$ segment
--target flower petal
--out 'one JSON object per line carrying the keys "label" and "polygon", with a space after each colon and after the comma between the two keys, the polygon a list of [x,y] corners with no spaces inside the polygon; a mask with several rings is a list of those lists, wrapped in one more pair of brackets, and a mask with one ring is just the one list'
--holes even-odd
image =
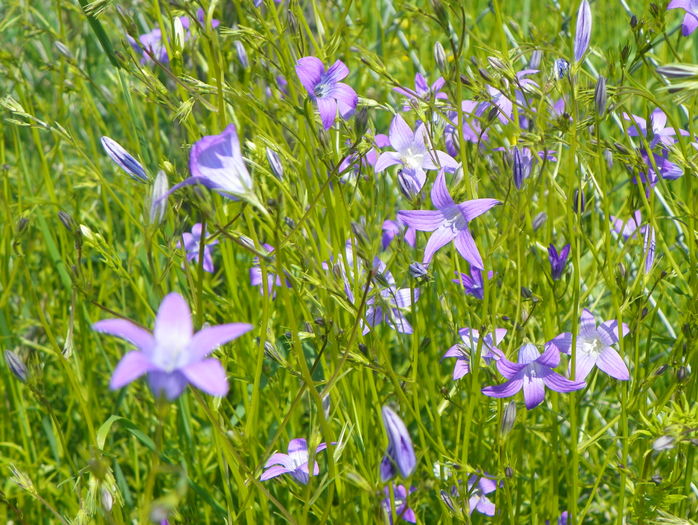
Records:
{"label": "flower petal", "polygon": [[402,164],[401,158],[399,154],[395,152],[382,152],[376,162],[374,169],[375,173],[379,173],[389,167],[398,164]]}
{"label": "flower petal", "polygon": [[320,115],[324,129],[330,129],[335,121],[337,112],[337,103],[334,98],[326,97],[316,99]]}
{"label": "flower petal", "polygon": [[217,359],[212,358],[192,363],[180,369],[182,373],[187,379],[192,384],[209,395],[222,397],[226,395],[229,388],[224,368]]}
{"label": "flower petal", "polygon": [[193,331],[191,313],[188,305],[184,299],[180,294],[174,292],[167,295],[161,302],[155,322],[154,335],[158,345],[164,347],[171,346],[177,348],[187,344],[191,340]]}
{"label": "flower petal", "polygon": [[569,355],[571,351],[572,335],[570,332],[566,332],[560,334],[551,340],[546,344],[551,345],[555,345],[560,353],[564,353]]}
{"label": "flower petal", "polygon": [[414,229],[421,231],[433,231],[439,228],[444,221],[444,216],[440,211],[434,210],[402,210],[398,212],[398,219]]}
{"label": "flower petal", "polygon": [[469,222],[481,215],[495,206],[501,204],[501,202],[495,199],[486,198],[482,199],[477,199],[471,200],[458,204],[460,210],[468,222]]}
{"label": "flower petal", "polygon": [[396,115],[392,121],[389,130],[389,137],[391,146],[397,151],[401,153],[405,152],[414,144],[416,135],[405,121],[400,115]]}
{"label": "flower petal", "polygon": [[441,210],[448,209],[456,205],[455,204],[446,186],[444,171],[440,171],[432,187],[431,194],[432,203],[433,203],[435,207]]}
{"label": "flower petal", "polygon": [[195,334],[189,343],[190,363],[201,360],[219,346],[237,338],[249,331],[254,327],[250,324],[244,323],[231,323],[204,328]]}
{"label": "flower petal", "polygon": [[586,339],[593,339],[597,337],[596,326],[596,322],[594,316],[591,311],[585,308],[582,312],[580,318],[579,337]]}
{"label": "flower petal", "polygon": [[319,84],[322,78],[324,71],[324,65],[317,57],[309,56],[298,59],[295,68],[300,81],[310,95],[314,95],[314,90],[317,84]]}
{"label": "flower petal", "polygon": [[272,466],[265,470],[260,477],[260,481],[265,481],[272,478],[291,472],[291,470],[283,466],[278,465],[276,466]]}
{"label": "flower petal", "polygon": [[[430,237],[425,248],[423,262],[425,264],[430,262],[435,252],[445,245],[452,241],[457,235],[450,227],[440,227],[435,230]],[[416,225],[417,229],[419,229]]]}
{"label": "flower petal", "polygon": [[494,385],[485,387],[481,390],[483,394],[492,397],[501,398],[514,396],[521,388],[524,381],[520,378],[517,378],[498,385]]}
{"label": "flower petal", "polygon": [[155,344],[155,339],[151,333],[128,320],[122,319],[106,319],[97,322],[92,325],[93,330],[115,336],[125,340],[133,344],[145,353],[148,354]]}
{"label": "flower petal", "polygon": [[327,71],[325,75],[326,80],[332,83],[336,83],[340,81],[346,77],[349,73],[349,69],[341,60],[337,60]]}
{"label": "flower petal", "polygon": [[547,387],[554,391],[562,393],[566,393],[584,388],[587,384],[583,381],[572,381],[557,373],[551,371],[551,372],[542,377],[544,382]]}
{"label": "flower petal", "polygon": [[459,232],[455,237],[454,242],[455,247],[462,257],[471,264],[474,268],[483,269],[484,265],[478,249],[470,231],[467,226]]}
{"label": "flower petal", "polygon": [[295,468],[292,460],[288,454],[278,452],[271,455],[265,463],[264,468],[268,468],[274,465],[280,465],[288,469],[292,469]]}
{"label": "flower petal", "polygon": [[156,396],[165,395],[166,398],[171,401],[179,397],[189,383],[185,376],[179,371],[167,372],[156,370],[148,373],[148,382],[152,391]]}
{"label": "flower petal", "polygon": [[600,352],[596,365],[597,367],[610,376],[620,380],[629,380],[630,376],[629,371],[625,363],[617,351],[611,347],[607,347]]}
{"label": "flower petal", "polygon": [[114,390],[118,389],[133,381],[146,373],[158,369],[151,362],[144,352],[136,351],[131,351],[124,355],[116,367],[112,375],[110,382],[110,388]]}
{"label": "flower petal", "polygon": [[337,101],[339,112],[343,119],[349,118],[353,113],[358,103],[358,96],[353,88],[343,83],[338,83],[331,92],[331,96],[335,98]]}
{"label": "flower petal", "polygon": [[532,378],[527,375],[524,375],[523,380],[523,393],[526,407],[529,411],[543,402],[545,395],[545,388],[543,380],[537,377]]}

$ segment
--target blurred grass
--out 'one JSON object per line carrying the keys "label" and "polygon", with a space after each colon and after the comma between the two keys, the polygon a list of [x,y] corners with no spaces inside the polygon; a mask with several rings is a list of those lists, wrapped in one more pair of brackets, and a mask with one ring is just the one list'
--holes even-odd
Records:
{"label": "blurred grass", "polygon": [[[650,199],[626,180],[641,142],[625,136],[622,112],[644,115],[662,106],[673,125],[695,131],[696,97],[679,106],[654,68],[662,63],[696,63],[697,38],[680,38],[680,14],[637,2],[595,2],[591,52],[570,80],[554,81],[550,73],[556,57],[570,57],[577,2],[441,2],[442,10],[430,2],[292,2],[255,9],[249,1],[203,5],[222,27],[193,25],[195,36],[165,65],[141,65],[124,38],[158,27],[172,36],[174,16],[196,13],[195,2],[106,2],[91,20],[77,3],[9,0],[0,7],[1,176],[0,331],[3,349],[13,349],[28,364],[29,380],[22,385],[7,367],[0,367],[5,400],[0,428],[1,520],[27,523],[142,523],[158,509],[174,523],[381,523],[378,466],[387,444],[380,418],[381,404],[396,403],[414,438],[419,464],[409,502],[423,523],[457,523],[460,519],[438,497],[471,471],[489,472],[504,483],[492,496],[499,511],[493,519],[474,513],[472,523],[542,523],[574,509],[576,523],[680,523],[698,514],[695,479],[696,377],[696,151],[683,137],[673,158],[685,169],[681,180],[660,182]],[[450,99],[482,97],[485,85],[479,68],[495,80],[510,75],[492,68],[486,57],[497,56],[513,72],[523,68],[535,48],[545,53],[537,80],[541,94],[567,97],[572,122],[551,118],[542,104],[529,134],[512,126],[488,130],[493,146],[520,144],[555,150],[558,158],[516,192],[503,155],[463,144],[464,181],[450,185],[454,198],[495,197],[505,204],[474,222],[473,231],[488,268],[496,272],[481,302],[464,295],[450,280],[467,266],[452,248],[442,249],[410,317],[415,334],[402,336],[383,326],[361,337],[356,308],[346,298],[342,281],[321,263],[342,256],[347,239],[369,261],[378,254],[382,221],[411,206],[400,196],[393,175],[364,173],[356,182],[338,184],[335,167],[360,138],[351,120],[324,134],[293,68],[298,57],[314,54],[327,64],[341,58],[352,71],[348,79],[369,111],[369,132],[384,133],[403,99],[391,90],[397,83],[411,88],[416,71],[438,77],[432,49],[439,40],[449,56],[446,90]],[[515,428],[506,435],[499,430],[505,403],[481,396],[479,388],[502,380],[484,367],[453,384],[450,365],[438,361],[462,327],[510,329],[503,345],[510,357],[525,340],[540,343],[574,327],[582,307],[627,322],[632,330],[620,347],[634,379],[626,385],[596,374],[583,392],[557,398],[528,413],[519,399]],[[142,380],[116,393],[108,390],[109,374],[127,349],[124,343],[91,332],[92,322],[119,314],[150,328],[161,297],[176,289],[188,299],[198,323],[253,322],[255,332],[215,352],[228,372],[232,390],[224,400],[210,399],[192,391],[161,411]],[[99,136],[109,135],[142,160],[150,176],[164,168],[172,185],[186,178],[190,144],[235,122],[257,189],[272,214],[268,220],[244,205],[194,187],[173,194],[164,224],[148,225],[148,189],[119,172],[102,151]],[[320,458],[322,475],[303,487],[283,478],[264,483],[257,481],[267,457],[296,437],[341,444]],[[642,275],[641,241],[619,242],[608,230],[607,215],[626,217],[638,207],[657,230],[657,263],[649,276]],[[176,241],[202,220],[221,241],[216,250],[217,273],[208,275],[186,264]],[[237,240],[242,235],[279,248],[263,270],[288,275],[293,287],[277,289],[275,299],[248,285],[253,253]],[[545,246],[572,243],[573,271],[553,288],[548,280]],[[406,267],[422,255],[396,240],[383,258],[402,287],[416,286]],[[609,110],[601,119],[594,115],[593,89],[597,73],[609,78]],[[281,157],[286,177],[279,182],[268,167],[264,148],[272,147]],[[678,441],[673,449],[654,453],[652,442],[664,434]],[[352,288],[360,299],[367,284],[357,259]],[[588,202],[583,215],[572,211],[573,193],[582,188]],[[449,480],[436,478],[432,470],[455,463],[461,470]],[[243,69],[232,42],[243,42],[251,67]],[[59,210],[70,214],[76,226],[68,230],[58,219]],[[532,221],[540,211],[548,215],[543,227],[534,230]],[[264,355],[267,342],[283,357],[277,362]],[[422,106],[420,118],[430,122],[434,107]],[[287,96],[279,90],[277,75],[288,80]],[[360,223],[366,238],[352,234],[352,223]],[[331,406],[327,417],[322,407],[326,393]]]}

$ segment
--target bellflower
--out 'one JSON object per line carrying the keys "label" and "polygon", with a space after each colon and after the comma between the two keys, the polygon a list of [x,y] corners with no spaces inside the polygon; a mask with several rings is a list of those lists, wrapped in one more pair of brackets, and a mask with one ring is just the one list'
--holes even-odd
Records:
{"label": "bellflower", "polygon": [[685,13],[682,24],[682,36],[688,36],[693,33],[698,26],[698,0],[671,0],[666,9],[683,9]]}
{"label": "bellflower", "polygon": [[196,223],[192,228],[191,233],[184,232],[182,235],[182,243],[178,242],[178,247],[183,247],[186,252],[186,260],[193,263],[198,264],[199,258],[200,248],[202,244],[202,235],[204,239],[203,270],[209,273],[214,273],[214,268],[212,254],[212,247],[220,242],[216,239],[206,244],[206,232],[202,230],[202,223]]}
{"label": "bellflower", "polygon": [[380,470],[381,481],[385,482],[393,478],[398,472],[404,478],[408,478],[414,471],[416,467],[416,458],[410,437],[405,425],[398,415],[389,406],[382,406],[382,413],[383,422],[388,436],[389,445],[385,455],[381,461]]}
{"label": "bellflower", "polygon": [[522,388],[526,407],[530,410],[542,403],[544,399],[546,386],[553,391],[565,393],[584,388],[587,384],[582,381],[572,381],[553,371],[559,365],[560,355],[556,344],[547,344],[543,354],[541,354],[534,344],[527,343],[519,348],[518,363],[513,363],[503,356],[495,362],[498,370],[508,381],[498,385],[483,387],[482,393],[491,397],[503,398],[513,396]]}
{"label": "bellflower", "polygon": [[162,300],[155,322],[153,334],[126,319],[108,319],[96,322],[91,326],[95,331],[116,336],[137,346],[138,350],[128,352],[121,360],[112,374],[110,385],[111,390],[118,389],[147,373],[150,389],[156,396],[164,395],[169,401],[179,397],[189,383],[212,396],[225,396],[229,389],[225,371],[218,360],[207,357],[215,348],[240,336],[252,329],[252,325],[244,323],[234,323],[207,327],[193,334],[191,313],[185,300],[177,293],[170,293]]}
{"label": "bellflower", "polygon": [[567,244],[558,252],[553,244],[550,244],[548,248],[549,259],[551,267],[551,275],[554,280],[559,280],[563,274],[570,251],[570,244]]}
{"label": "bellflower", "polygon": [[[479,331],[471,328],[463,328],[459,330],[459,334],[463,342],[453,346],[443,355],[442,359],[447,358],[456,358],[456,361],[453,372],[453,380],[458,380],[470,372],[470,356],[476,355],[478,345],[480,337]],[[508,330],[499,328],[490,333],[485,335],[482,339],[482,343],[481,358],[488,364],[492,361],[500,358],[503,354],[496,346],[503,339]]]}
{"label": "bellflower", "polygon": [[588,0],[582,0],[578,10],[575,36],[574,43],[574,54],[575,62],[579,62],[588,48],[590,42],[590,38],[592,26],[592,18],[590,6]]}
{"label": "bellflower", "polygon": [[397,289],[393,276],[385,267],[384,263],[376,258],[373,267],[375,272],[380,275],[380,279],[385,285],[376,294],[369,296],[366,302],[366,320],[363,324],[363,335],[367,334],[372,328],[384,322],[399,333],[411,334],[414,330],[400,309],[411,307],[413,294],[416,302],[419,297],[420,290],[407,288]]}
{"label": "bellflower", "polygon": [[609,217],[612,223],[612,230],[627,240],[632,237],[638,232],[643,235],[643,251],[645,255],[644,266],[644,272],[649,273],[654,262],[655,254],[655,233],[653,228],[648,224],[642,225],[641,211],[636,209],[631,218],[624,222],[620,219],[613,216]]}
{"label": "bellflower", "polygon": [[395,221],[391,220],[384,220],[382,227],[382,234],[381,249],[384,250],[391,244],[394,238],[404,232],[403,239],[410,247],[414,248],[416,243],[416,232],[415,228],[407,227],[398,217]]}
{"label": "bellflower", "polygon": [[458,156],[460,149],[460,139],[477,144],[481,142],[485,142],[489,140],[487,133],[480,125],[481,112],[477,113],[479,105],[478,101],[464,100],[461,104],[463,119],[462,131],[459,137],[457,132],[458,124],[458,113],[455,111],[450,111],[446,114],[448,119],[444,128],[444,140],[448,154],[454,157]]}
{"label": "bellflower", "polygon": [[[484,298],[484,283],[482,273],[478,268],[472,267],[470,276],[462,272],[459,277],[457,272],[456,275],[458,278],[452,281],[463,286],[465,290],[465,293],[481,300]],[[489,271],[487,274],[487,279],[490,280],[493,276],[493,272]]]}
{"label": "bellflower", "polygon": [[105,151],[110,158],[124,171],[135,180],[139,182],[148,182],[149,178],[146,173],[142,165],[118,143],[109,137],[103,136],[100,140]]}
{"label": "bellflower", "polygon": [[477,199],[455,204],[446,186],[444,172],[440,171],[432,188],[431,194],[432,202],[438,210],[402,210],[398,212],[398,218],[408,225],[420,231],[428,231],[433,232],[425,248],[423,263],[430,262],[435,252],[446,244],[453,242],[458,252],[473,266],[478,269],[484,268],[482,259],[468,226],[470,222],[501,202],[495,199]]}
{"label": "bellflower", "polygon": [[[489,100],[479,103],[475,110],[475,115],[480,116],[491,110],[496,108],[497,112],[497,118],[503,125],[513,120],[513,110],[514,102],[500,90],[489,85],[486,88],[490,98]],[[525,69],[515,73],[516,84],[520,89],[514,89],[515,98],[520,104],[525,105],[526,98],[523,92],[531,89],[538,85],[535,81],[526,77],[539,71],[535,69]]]}
{"label": "bellflower", "polygon": [[469,503],[470,515],[475,511],[488,516],[494,516],[495,512],[495,505],[486,497],[497,489],[496,481],[487,477],[474,474],[469,477],[467,484],[468,485]]}
{"label": "bellflower", "polygon": [[389,140],[387,136],[383,134],[376,134],[374,138],[375,147],[373,147],[366,152],[365,155],[361,155],[357,152],[354,152],[345,157],[339,165],[338,173],[344,173],[340,178],[341,182],[345,183],[353,176],[358,176],[361,172],[361,170],[370,166],[372,168],[375,166],[378,156],[377,148],[385,147],[389,145]]}
{"label": "bellflower", "polygon": [[[683,175],[683,171],[678,165],[668,160],[668,150],[661,147],[659,152],[648,152],[642,147],[640,151],[641,156],[647,168],[647,172],[640,172],[640,179],[648,185],[646,189],[646,194],[649,195],[650,189],[656,185],[660,176],[667,180],[675,180]],[[632,180],[636,183],[638,182],[634,179]],[[654,166],[651,164],[654,160]]]}
{"label": "bellflower", "polygon": [[[250,282],[252,286],[258,286],[261,294],[264,294],[263,279],[263,275],[258,256],[253,259],[253,265],[250,269]],[[267,292],[271,297],[275,296],[274,287],[279,287],[283,285],[281,277],[271,272],[268,267],[266,273]],[[265,243],[261,245],[270,255],[274,252],[275,248],[268,244]],[[287,280],[285,283],[286,287],[291,287]]]}
{"label": "bellflower", "polygon": [[217,135],[205,136],[194,144],[190,154],[189,165],[191,176],[184,181],[174,186],[169,194],[186,185],[200,184],[219,193],[225,197],[235,199],[239,197],[256,204],[256,198],[253,193],[253,183],[242,156],[236,127],[231,123],[223,132]]}
{"label": "bellflower", "polygon": [[[656,108],[650,115],[649,126],[646,120],[636,115],[632,114],[623,113],[624,119],[633,123],[628,129],[628,135],[634,137],[643,136],[650,140],[649,145],[651,149],[660,144],[667,147],[677,142],[676,136],[677,130],[674,128],[666,126],[667,120],[667,116],[660,108]],[[689,132],[683,129],[677,131],[684,136],[690,136]]]}
{"label": "bellflower", "polygon": [[383,152],[376,161],[375,172],[378,173],[393,165],[400,165],[401,169],[399,173],[400,183],[404,193],[409,197],[413,197],[420,192],[426,180],[425,170],[447,169],[454,170],[458,168],[458,162],[445,152],[437,151],[431,151],[428,145],[428,139],[425,124],[419,124],[414,132],[400,115],[396,115],[391,122],[389,133],[389,141],[395,152]]}
{"label": "bellflower", "polygon": [[[419,73],[415,74],[415,90],[401,87],[395,87],[394,91],[403,95],[411,101],[416,101],[421,100],[426,101],[435,100],[444,100],[448,98],[446,94],[441,90],[445,84],[443,77],[440,77],[430,86],[424,76]],[[404,104],[403,111],[409,111],[412,107],[408,104]]]}
{"label": "bellflower", "polygon": [[[288,454],[276,452],[267,461],[264,466],[265,470],[260,477],[261,482],[273,478],[285,474],[289,474],[298,482],[304,484],[308,483],[310,475],[308,445],[306,439],[302,438],[297,438],[290,441],[288,447]],[[321,442],[315,450],[316,454],[326,449],[327,445]],[[313,475],[317,476],[319,473],[319,465],[314,460],[313,471]]]}
{"label": "bellflower", "polygon": [[353,113],[358,103],[358,97],[356,93],[350,86],[340,81],[350,73],[347,67],[342,61],[338,60],[326,71],[324,64],[317,58],[313,56],[299,58],[296,64],[296,72],[300,81],[308,93],[311,99],[317,103],[318,108],[324,129],[331,128],[336,118],[338,109],[342,119],[348,119]]}
{"label": "bellflower", "polygon": [[[390,499],[390,493],[393,492],[393,497],[396,516],[407,522],[416,523],[416,517],[413,510],[408,505],[408,493],[406,489],[403,485],[397,485],[391,484],[390,487],[385,486],[384,491],[386,497],[382,500],[381,504],[388,518],[391,525],[393,524]],[[414,491],[414,489],[410,489],[410,493]]]}
{"label": "bellflower", "polygon": [[[628,369],[621,356],[612,346],[619,342],[618,322],[615,320],[603,322],[597,326],[594,316],[586,307],[581,313],[579,332],[576,340],[575,363],[575,376],[578,381],[583,381],[589,374],[595,366],[610,376],[620,380],[630,380]],[[561,352],[571,355],[572,334],[567,332],[559,335],[551,341],[551,345],[557,348]],[[628,326],[623,322],[622,328],[623,337],[629,332]]]}

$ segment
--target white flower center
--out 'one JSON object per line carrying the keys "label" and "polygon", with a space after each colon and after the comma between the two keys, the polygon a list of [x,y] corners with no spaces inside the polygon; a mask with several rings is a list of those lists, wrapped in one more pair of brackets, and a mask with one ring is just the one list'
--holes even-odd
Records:
{"label": "white flower center", "polygon": [[413,147],[409,147],[401,156],[401,160],[405,167],[412,169],[417,169],[423,166],[424,151],[415,150]]}
{"label": "white flower center", "polygon": [[603,347],[604,346],[601,341],[597,338],[588,339],[584,338],[585,339],[580,338],[577,345],[577,351],[587,355],[599,356],[598,355]]}

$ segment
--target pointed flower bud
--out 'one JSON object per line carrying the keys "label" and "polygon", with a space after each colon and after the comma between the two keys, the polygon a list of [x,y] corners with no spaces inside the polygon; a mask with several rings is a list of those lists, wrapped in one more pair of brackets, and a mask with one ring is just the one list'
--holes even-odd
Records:
{"label": "pointed flower bud", "polygon": [[26,382],[28,377],[28,372],[25,364],[18,354],[10,350],[5,350],[4,353],[5,360],[10,370],[15,376],[18,379],[23,382]]}
{"label": "pointed flower bud", "polygon": [[602,116],[606,109],[607,97],[606,80],[604,76],[599,76],[595,89],[594,97],[595,103],[595,108],[598,115]]}
{"label": "pointed flower bud", "polygon": [[570,244],[565,245],[558,254],[558,252],[553,244],[550,244],[548,248],[549,259],[551,266],[551,273],[553,280],[559,280],[563,274],[570,251]]}
{"label": "pointed flower bud", "polygon": [[560,80],[567,76],[569,69],[569,62],[563,58],[555,59],[553,73],[556,78]]}
{"label": "pointed flower bud", "polygon": [[245,48],[242,42],[236,40],[233,43],[237,53],[238,59],[243,69],[249,69],[249,62],[247,53]]}
{"label": "pointed flower bud", "polygon": [[166,213],[168,192],[169,187],[167,177],[164,171],[160,170],[156,177],[151,190],[149,214],[150,223],[154,224],[162,222]]}
{"label": "pointed flower bud", "polygon": [[382,416],[385,428],[388,436],[389,444],[386,454],[383,458],[380,467],[381,482],[385,482],[393,478],[398,472],[404,478],[409,477],[414,471],[416,467],[416,458],[411,439],[403,422],[397,414],[387,406],[383,406],[382,411]]}
{"label": "pointed flower bud", "polygon": [[443,74],[447,71],[447,60],[444,48],[441,42],[437,41],[434,45],[434,57],[436,65],[440,72]]}
{"label": "pointed flower bud", "polygon": [[279,156],[277,152],[268,147],[266,149],[266,154],[269,165],[272,172],[275,177],[280,180],[283,180],[284,169]]}
{"label": "pointed flower bud", "polygon": [[575,37],[574,42],[574,52],[575,62],[579,62],[589,46],[592,24],[592,19],[590,6],[588,0],[582,0],[577,15],[577,20]]}
{"label": "pointed flower bud", "polygon": [[109,137],[103,136],[101,139],[102,146],[107,154],[117,165],[134,179],[140,182],[148,182],[149,179],[142,165],[118,143]]}

